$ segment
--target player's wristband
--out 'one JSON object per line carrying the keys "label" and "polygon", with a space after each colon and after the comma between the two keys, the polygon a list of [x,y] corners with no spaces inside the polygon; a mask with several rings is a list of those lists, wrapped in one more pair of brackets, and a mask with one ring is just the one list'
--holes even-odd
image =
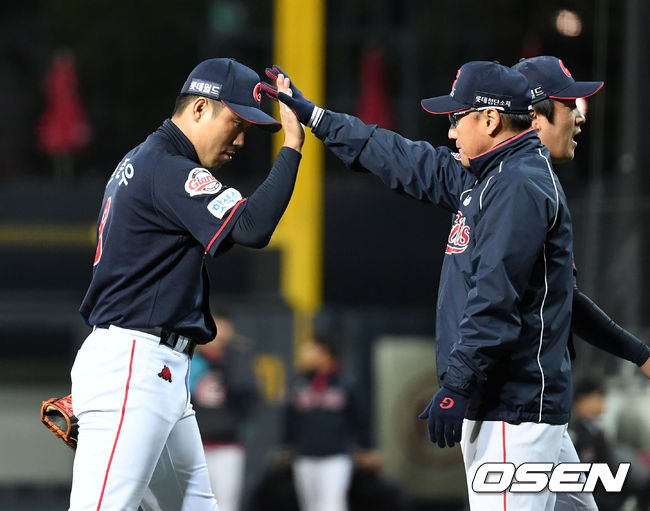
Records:
{"label": "player's wristband", "polygon": [[313,110],[312,114],[307,125],[309,127],[312,129],[316,128],[320,122],[324,114],[324,109],[320,107],[316,106],[315,106]]}

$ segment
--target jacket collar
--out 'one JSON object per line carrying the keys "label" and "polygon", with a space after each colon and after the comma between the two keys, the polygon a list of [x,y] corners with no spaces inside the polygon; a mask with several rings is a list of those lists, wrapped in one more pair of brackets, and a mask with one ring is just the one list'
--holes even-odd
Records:
{"label": "jacket collar", "polygon": [[530,145],[542,145],[535,130],[531,128],[508,139],[507,139],[491,149],[469,160],[471,172],[480,180],[493,169],[496,161],[503,160],[507,155],[524,147]]}
{"label": "jacket collar", "polygon": [[166,137],[171,143],[174,148],[182,155],[198,163],[200,163],[195,149],[193,145],[185,135],[170,119],[166,119],[160,127],[158,128],[157,133],[159,133]]}

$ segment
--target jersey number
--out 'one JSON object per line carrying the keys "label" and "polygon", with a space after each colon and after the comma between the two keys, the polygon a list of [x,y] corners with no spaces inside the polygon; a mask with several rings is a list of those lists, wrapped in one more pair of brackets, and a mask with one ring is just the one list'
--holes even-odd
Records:
{"label": "jersey number", "polygon": [[96,252],[94,260],[93,266],[97,265],[101,258],[103,250],[103,233],[108,217],[110,209],[111,203],[111,197],[109,197],[106,202],[102,215],[98,231],[98,239]]}

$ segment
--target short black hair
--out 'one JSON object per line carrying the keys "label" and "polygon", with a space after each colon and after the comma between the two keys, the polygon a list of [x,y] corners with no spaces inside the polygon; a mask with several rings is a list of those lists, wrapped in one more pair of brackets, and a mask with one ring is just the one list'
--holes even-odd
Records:
{"label": "short black hair", "polygon": [[[174,108],[171,115],[172,117],[183,112],[187,106],[198,98],[204,96],[199,96],[194,94],[182,93],[176,97]],[[217,112],[222,108],[222,104],[218,101],[208,98],[204,98],[211,103],[215,113]]]}
{"label": "short black hair", "polygon": [[343,340],[339,335],[327,332],[315,332],[313,335],[313,342],[329,353],[331,357],[337,360],[341,357],[341,352]]}
{"label": "short black hair", "polygon": [[605,387],[602,381],[602,379],[588,376],[580,379],[574,385],[574,400],[578,401],[577,400],[583,397],[591,394],[596,393],[603,395],[605,394]]}
{"label": "short black hair", "polygon": [[554,106],[552,98],[547,98],[533,105],[533,107],[537,114],[546,117],[549,123],[553,124],[554,112]]}
{"label": "short black hair", "polygon": [[505,121],[506,125],[507,125],[515,131],[520,132],[527,130],[531,127],[532,119],[529,113],[500,113],[501,119]]}

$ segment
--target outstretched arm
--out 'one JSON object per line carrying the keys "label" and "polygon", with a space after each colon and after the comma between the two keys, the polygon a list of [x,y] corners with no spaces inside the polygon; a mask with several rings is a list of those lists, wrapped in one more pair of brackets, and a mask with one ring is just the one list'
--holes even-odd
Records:
{"label": "outstretched arm", "polygon": [[633,362],[638,365],[645,376],[650,379],[650,348],[639,339],[616,323],[588,297],[575,286],[573,296],[572,331],[587,342],[598,348],[623,359]]}
{"label": "outstretched arm", "polygon": [[[438,204],[455,213],[458,207],[458,198],[476,179],[461,163],[448,147],[435,148],[426,141],[412,141],[392,131],[379,128],[375,125],[367,125],[356,117],[323,109],[315,105],[292,83],[290,87],[291,94],[277,90],[268,84],[262,84],[262,89],[270,98],[280,102],[295,112],[301,122],[312,129],[315,136],[322,140],[325,146],[347,166],[355,170],[366,170],[376,175],[391,189],[419,200]],[[287,75],[276,65],[266,70],[267,77],[273,78]]]}

